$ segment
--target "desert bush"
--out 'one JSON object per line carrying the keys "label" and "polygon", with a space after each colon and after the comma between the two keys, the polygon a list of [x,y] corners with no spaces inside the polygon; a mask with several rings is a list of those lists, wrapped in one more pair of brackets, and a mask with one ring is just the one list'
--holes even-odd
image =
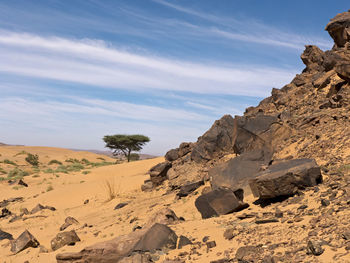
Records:
{"label": "desert bush", "polygon": [[53,159],[54,160],[49,161],[48,165],[59,164],[57,165],[62,165],[62,162],[61,162],[57,160]]}
{"label": "desert bush", "polygon": [[43,170],[44,173],[54,173],[54,170],[50,168]]}
{"label": "desert bush", "polygon": [[139,154],[135,153],[131,153],[130,156],[130,161],[136,161],[140,159],[140,158]]}
{"label": "desert bush", "polygon": [[105,186],[107,194],[107,201],[110,201],[116,198],[117,196],[117,191],[115,187],[115,184],[113,180],[112,181],[110,180],[106,180],[105,182]]}
{"label": "desert bush", "polygon": [[68,158],[70,159],[66,159],[65,162],[76,163],[80,163],[80,161],[78,159],[74,158]]}
{"label": "desert bush", "polygon": [[78,163],[74,163],[72,164],[67,166],[67,170],[70,172],[77,172],[85,168],[82,164]]}
{"label": "desert bush", "polygon": [[60,173],[68,173],[67,167],[63,165],[60,165],[55,171],[55,172]]}
{"label": "desert bush", "polygon": [[18,165],[14,162],[10,160],[6,159],[2,161],[3,163],[15,166],[16,166]]}
{"label": "desert bush", "polygon": [[38,166],[39,164],[39,156],[36,154],[34,155],[30,153],[28,153],[26,159],[25,157],[25,161],[34,166]]}
{"label": "desert bush", "polygon": [[46,190],[46,192],[48,192],[54,190],[53,186],[51,185],[49,185]]}
{"label": "desert bush", "polygon": [[26,171],[22,171],[24,170],[18,169],[17,167],[13,169],[14,170],[9,171],[8,176],[8,178],[15,179],[20,179],[24,177],[24,176],[28,176],[30,174]]}
{"label": "desert bush", "polygon": [[81,164],[82,163],[87,165],[90,164],[90,161],[84,158],[81,160]]}
{"label": "desert bush", "polygon": [[7,174],[7,173],[4,169],[0,167],[0,173],[3,174]]}
{"label": "desert bush", "polygon": [[91,163],[89,164],[93,167],[100,167],[110,165],[116,164],[113,162],[104,162],[106,161],[102,162]]}
{"label": "desert bush", "polygon": [[84,171],[81,173],[85,175],[90,173],[90,171]]}
{"label": "desert bush", "polygon": [[99,157],[96,158],[103,161],[105,161],[105,158]]}

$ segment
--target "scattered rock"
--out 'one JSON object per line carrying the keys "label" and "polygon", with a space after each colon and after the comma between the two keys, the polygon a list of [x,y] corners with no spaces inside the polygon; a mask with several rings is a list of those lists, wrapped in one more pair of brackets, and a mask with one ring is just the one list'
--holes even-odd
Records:
{"label": "scattered rock", "polygon": [[167,173],[168,171],[172,166],[170,162],[162,162],[164,163],[160,163],[154,166],[149,170],[150,178],[151,181],[153,186],[157,186],[161,184],[164,180],[166,180]]}
{"label": "scattered rock", "polygon": [[197,182],[191,183],[181,186],[180,190],[177,194],[177,196],[182,197],[184,197],[188,195],[194,191],[201,186],[205,184],[204,183],[202,180]]}
{"label": "scattered rock", "polygon": [[232,239],[238,234],[234,228],[229,228],[225,230],[223,235],[226,240],[230,240]]}
{"label": "scattered rock", "polygon": [[141,185],[141,190],[145,192],[148,192],[152,190],[153,188],[153,184],[151,180],[145,180],[144,184]]}
{"label": "scattered rock", "polygon": [[167,225],[176,223],[180,220],[179,219],[173,210],[172,210],[168,208],[162,208],[149,218],[148,222],[146,225],[150,226],[154,224],[155,223],[163,224]]}
{"label": "scattered rock", "polygon": [[0,208],[3,207],[7,206],[10,203],[15,202],[19,202],[23,201],[23,197],[14,197],[16,198],[12,198],[6,199],[0,202]]}
{"label": "scattered rock", "polygon": [[54,251],[62,247],[67,245],[72,246],[70,245],[75,245],[75,243],[80,241],[80,239],[74,230],[70,230],[72,231],[62,232],[57,234],[56,237],[51,240],[51,247],[53,251]]}
{"label": "scattered rock", "polygon": [[186,237],[182,235],[178,238],[178,241],[177,248],[180,249],[185,246],[188,245],[192,244],[192,242]]}
{"label": "scattered rock", "polygon": [[210,242],[206,242],[206,245],[208,249],[216,247],[216,242],[214,241],[208,241]]}
{"label": "scattered rock", "polygon": [[84,205],[89,203],[89,199],[87,199],[84,201]]}
{"label": "scattered rock", "polygon": [[13,240],[13,236],[9,233],[5,232],[0,229],[0,241],[5,239],[12,240]]}
{"label": "scattered rock", "polygon": [[[235,192],[229,189],[221,188],[212,191],[206,194],[200,196],[196,199],[195,204],[196,207],[201,214],[203,219],[208,218],[215,216],[223,215],[238,211],[248,207],[248,204],[244,203],[240,195],[236,195]],[[243,191],[241,188],[237,192]]]}
{"label": "scattered rock", "polygon": [[44,206],[40,204],[37,205],[37,206],[32,209],[30,213],[33,214],[39,212],[39,211],[47,209],[48,210],[55,211],[57,210],[53,207],[49,206]]}
{"label": "scattered rock", "polygon": [[263,254],[262,253],[262,249],[260,247],[252,246],[244,246],[239,248],[238,249],[235,256],[235,257],[238,261],[239,262],[245,263],[246,262],[258,262],[259,255]]}
{"label": "scattered rock", "polygon": [[29,231],[25,230],[18,238],[12,241],[11,242],[11,253],[12,251],[15,255],[16,254],[30,247],[34,247],[35,248],[39,246],[40,244],[35,238]]}
{"label": "scattered rock", "polygon": [[321,205],[325,207],[330,205],[330,201],[326,199],[321,199]]}
{"label": "scattered rock", "polygon": [[254,222],[257,224],[261,224],[274,223],[279,222],[279,220],[275,218],[270,218],[272,219],[258,219]]}
{"label": "scattered rock", "polygon": [[[117,262],[120,263],[150,263],[155,262],[152,259],[151,255],[145,254],[141,254],[137,253],[139,254],[134,254],[130,256],[123,258],[119,261]],[[110,263],[114,262],[116,261],[113,261]]]}
{"label": "scattered rock", "polygon": [[49,252],[47,248],[41,245],[39,247],[39,253],[48,253]]}
{"label": "scattered rock", "polygon": [[281,196],[289,196],[295,194],[300,189],[317,185],[317,184],[322,182],[322,175],[319,167],[314,160],[310,159],[294,159],[270,165],[268,169],[257,175],[256,179],[251,179],[249,182],[250,187],[255,197],[259,197],[261,199],[269,199]]}
{"label": "scattered rock", "polygon": [[11,211],[6,208],[3,208],[1,211],[0,218],[3,218],[8,216],[12,214]]}
{"label": "scattered rock", "polygon": [[21,179],[18,181],[18,185],[21,185],[25,187],[28,187],[28,184],[26,183]]}
{"label": "scattered rock", "polygon": [[79,222],[74,218],[69,216],[70,217],[68,217],[65,219],[65,223],[60,227],[60,231],[62,231],[69,227],[70,225],[75,224],[79,224]]}

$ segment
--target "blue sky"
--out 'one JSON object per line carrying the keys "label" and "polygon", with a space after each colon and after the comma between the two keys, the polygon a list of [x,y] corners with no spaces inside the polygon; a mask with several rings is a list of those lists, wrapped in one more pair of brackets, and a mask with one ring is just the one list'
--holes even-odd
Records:
{"label": "blue sky", "polygon": [[187,0],[77,0],[73,1],[43,0],[0,0],[0,143],[53,146],[86,149],[103,149],[104,145],[101,139],[105,134],[146,134],[152,139],[142,152],[160,155],[184,141],[194,141],[210,127],[214,120],[225,114],[241,115],[246,107],[257,104],[261,99],[269,95],[272,87],[280,88],[287,83],[304,68],[299,57],[305,44],[316,44],[323,50],[332,48],[332,42],[324,28],[328,21],[338,13],[349,9],[348,1],[299,1]]}

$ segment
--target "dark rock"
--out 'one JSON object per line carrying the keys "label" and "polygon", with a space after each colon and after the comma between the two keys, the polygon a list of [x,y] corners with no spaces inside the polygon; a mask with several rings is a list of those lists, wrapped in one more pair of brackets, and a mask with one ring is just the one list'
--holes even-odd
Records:
{"label": "dark rock", "polygon": [[122,202],[124,203],[119,203],[119,204],[115,206],[114,210],[117,210],[122,208],[126,206],[127,205],[129,204],[126,202]]}
{"label": "dark rock", "polygon": [[261,224],[274,223],[279,222],[279,220],[275,218],[271,218],[269,219],[258,219],[254,222],[257,224]]}
{"label": "dark rock", "polygon": [[177,194],[177,196],[182,197],[184,197],[188,195],[194,191],[201,186],[205,184],[204,183],[203,181],[199,181],[197,182],[191,183],[184,185],[180,187],[180,191]]}
{"label": "dark rock", "polygon": [[248,262],[258,262],[257,260],[260,254],[262,254],[262,250],[263,251],[260,247],[250,246],[244,246],[239,248],[238,249],[235,256],[235,257],[238,261],[239,262],[243,263]]}
{"label": "dark rock", "polygon": [[153,186],[157,186],[161,184],[164,180],[166,180],[167,173],[168,171],[171,167],[172,166],[171,163],[167,162],[162,162],[164,163],[160,163],[152,167],[149,172],[150,176],[150,179],[153,185]]}
{"label": "dark rock", "polygon": [[320,72],[324,71],[323,63],[325,55],[325,53],[316,46],[312,45],[306,45],[303,53],[301,56],[302,62],[306,65],[306,69],[304,69],[304,72]]}
{"label": "dark rock", "polygon": [[80,239],[74,230],[71,231],[63,232],[57,234],[56,237],[51,240],[51,247],[54,251],[62,247],[67,245],[72,246],[70,245],[75,245],[75,243],[80,241]]}
{"label": "dark rock", "polygon": [[283,212],[279,209],[277,208],[275,212],[275,217],[278,218],[282,218],[283,216]]}
{"label": "dark rock", "polygon": [[[201,214],[203,219],[221,215],[227,214],[241,210],[248,207],[249,205],[243,202],[242,194],[235,194],[235,192],[229,189],[223,188],[219,188],[206,194],[200,196],[196,199],[195,204],[196,207]],[[240,188],[237,192],[238,193],[244,192]]]}
{"label": "dark rock", "polygon": [[[350,82],[350,63],[339,63],[335,68],[335,70],[339,77],[348,82]],[[350,31],[350,26],[349,28],[349,33]]]}
{"label": "dark rock", "polygon": [[69,216],[70,217],[68,217],[65,219],[65,223],[60,227],[60,231],[62,231],[69,227],[70,225],[75,224],[79,224],[79,222],[74,218]]}
{"label": "dark rock", "polygon": [[48,253],[49,252],[47,248],[41,245],[39,247],[39,253]]}
{"label": "dark rock", "polygon": [[192,242],[186,237],[182,235],[181,235],[178,240],[177,248],[180,249],[185,246],[188,245],[192,244]]}
{"label": "dark rock", "polygon": [[6,199],[0,202],[0,208],[3,207],[7,206],[9,203],[14,202],[18,202],[23,201],[23,197],[15,197],[17,198],[12,198]]}
{"label": "dark rock", "polygon": [[349,12],[345,12],[338,14],[332,19],[330,21],[325,28],[333,39],[335,43],[334,49],[335,48],[339,48],[344,47],[349,41],[350,43],[350,12],[348,11]]}
{"label": "dark rock", "polygon": [[18,185],[21,185],[25,187],[29,187],[28,186],[27,182],[26,184],[21,178],[18,183]]}
{"label": "dark rock", "polygon": [[38,247],[40,244],[35,238],[29,231],[25,230],[18,238],[12,241],[11,242],[11,253],[12,251],[15,255],[16,254],[30,247]]}
{"label": "dark rock", "polygon": [[228,152],[232,151],[233,147],[233,142],[234,120],[231,115],[224,115],[220,120],[216,120],[210,129],[200,137],[199,137],[197,142],[193,147],[191,155],[191,159],[198,163],[212,159],[218,152]]}
{"label": "dark rock", "polygon": [[205,236],[202,238],[202,242],[204,242],[204,243],[208,241],[210,237],[209,236]]}
{"label": "dark rock", "polygon": [[329,206],[330,205],[330,201],[326,199],[321,199],[321,205],[327,207],[325,206]]}
{"label": "dark rock", "polygon": [[342,233],[342,237],[346,240],[350,240],[350,231],[349,231]]}
{"label": "dark rock", "polygon": [[206,242],[206,245],[208,249],[216,247],[216,242],[214,241],[208,241],[210,242]]}
{"label": "dark rock", "polygon": [[88,204],[89,203],[89,199],[86,199],[84,202],[84,204]]}
{"label": "dark rock", "polygon": [[178,149],[174,149],[170,150],[166,153],[165,158],[167,161],[172,162],[178,159],[179,157],[178,153],[179,149],[177,148]]}
{"label": "dark rock", "polygon": [[21,208],[20,210],[20,214],[21,216],[25,215],[29,215],[30,213],[27,208]]}
{"label": "dark rock", "polygon": [[32,209],[30,213],[33,214],[39,212],[39,211],[47,209],[48,210],[55,211],[57,210],[53,207],[49,206],[44,206],[40,204],[37,205],[37,206]]}
{"label": "dark rock", "polygon": [[13,240],[13,236],[12,235],[8,233],[3,231],[0,229],[0,241],[5,239],[12,240]]}
{"label": "dark rock", "polygon": [[321,245],[322,243],[321,241],[317,241],[309,240],[307,244],[307,248],[308,252],[316,256],[317,256],[321,255],[324,251],[324,250]]}
{"label": "dark rock", "polygon": [[212,191],[212,188],[210,186],[206,186],[202,189],[201,194],[206,194]]}
{"label": "dark rock", "polygon": [[6,208],[3,208],[1,211],[0,218],[6,217],[12,214],[11,211]]}
{"label": "dark rock", "polygon": [[[124,258],[117,262],[120,263],[150,263],[155,262],[152,259],[151,255],[145,254],[141,254],[137,253],[139,254],[134,254],[130,256]],[[115,262],[114,260],[113,262]]]}
{"label": "dark rock", "polygon": [[161,224],[156,223],[145,233],[137,243],[133,249],[133,251],[150,252],[157,250],[170,249],[176,249],[177,239],[178,238],[174,231],[169,228],[168,226]]}
{"label": "dark rock", "polygon": [[317,184],[322,182],[322,177],[320,168],[313,159],[295,159],[273,164],[267,168],[268,169],[258,174],[256,178],[249,181],[250,187],[255,197],[259,197],[261,199],[268,199],[283,196],[289,196],[295,194],[300,189],[317,185]]}

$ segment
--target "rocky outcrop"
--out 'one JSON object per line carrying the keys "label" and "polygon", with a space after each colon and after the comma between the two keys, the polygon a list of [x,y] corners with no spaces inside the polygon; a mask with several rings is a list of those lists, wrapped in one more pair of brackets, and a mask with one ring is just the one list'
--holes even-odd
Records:
{"label": "rocky outcrop", "polygon": [[308,187],[314,186],[322,182],[322,177],[320,168],[314,160],[310,159],[296,159],[281,162],[270,166],[264,171],[258,174],[256,178],[250,180],[249,184],[253,194],[261,199],[268,199],[283,196],[289,196],[295,194],[300,189],[304,189]]}
{"label": "rocky outcrop", "polygon": [[200,212],[203,219],[208,218],[215,216],[223,215],[227,214],[244,209],[249,206],[243,202],[243,189],[238,189],[234,191],[224,188],[219,188],[217,189],[205,194],[203,194],[196,199],[195,203],[196,209]]}
{"label": "rocky outcrop", "polygon": [[350,42],[350,11],[346,12],[344,12],[337,15],[332,19],[330,21],[325,28],[333,39],[334,41],[334,48],[338,48],[347,47],[349,42]]}
{"label": "rocky outcrop", "polygon": [[167,162],[162,162],[164,163],[160,163],[151,168],[149,172],[151,181],[153,186],[157,186],[161,184],[166,178],[168,170],[171,168],[171,163]]}

